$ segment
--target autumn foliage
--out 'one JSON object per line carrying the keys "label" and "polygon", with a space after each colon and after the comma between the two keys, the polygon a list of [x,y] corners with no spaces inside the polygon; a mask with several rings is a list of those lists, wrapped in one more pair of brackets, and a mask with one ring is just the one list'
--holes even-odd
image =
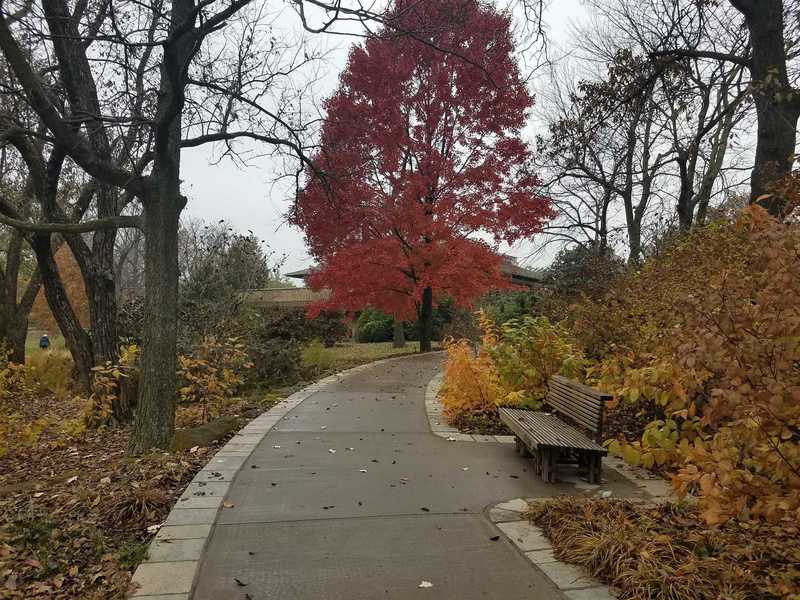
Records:
{"label": "autumn foliage", "polygon": [[661,257],[620,282],[612,296],[603,303],[585,303],[574,311],[574,332],[599,353],[591,377],[601,386],[615,392],[620,402],[652,404],[663,416],[649,424],[639,441],[618,440],[611,447],[635,463],[665,465],[675,473],[673,481],[678,491],[698,494],[705,519],[714,524],[733,517],[764,519],[773,522],[800,519],[800,372],[796,366],[800,356],[800,269],[800,227],[777,223],[760,208],[750,208],[734,223],[720,223],[695,232]]}
{"label": "autumn foliage", "polygon": [[[790,524],[800,520],[800,338],[800,225],[778,223],[759,207],[749,207],[734,221],[721,221],[695,231],[672,244],[664,252],[617,280],[607,295],[597,300],[584,299],[565,308],[566,316],[543,345],[536,329],[499,337],[510,347],[522,374],[532,365],[564,361],[560,371],[616,394],[607,419],[612,423],[629,413],[629,407],[650,420],[634,437],[621,434],[606,442],[611,451],[630,462],[670,474],[678,494],[695,494],[704,521],[711,526],[731,520]],[[539,396],[541,380],[517,377],[517,387]],[[504,379],[498,352],[488,349],[495,378]],[[570,350],[554,357],[550,354],[559,346]]]}
{"label": "autumn foliage", "polygon": [[[550,203],[538,194],[538,181],[532,170],[530,149],[519,137],[533,102],[514,60],[509,16],[474,0],[446,0],[439,2],[395,1],[391,29],[352,50],[337,93],[326,102],[327,117],[315,163],[326,176],[310,178],[291,220],[304,230],[309,248],[322,267],[310,280],[312,287],[332,289],[330,300],[316,308],[357,310],[370,305],[406,320],[420,315],[427,289],[432,303],[446,295],[462,306],[491,289],[509,286],[500,273],[501,259],[492,244],[503,240],[510,242],[533,235],[551,215]],[[392,36],[390,30],[422,32],[413,36]]]}
{"label": "autumn foliage", "polygon": [[[78,264],[68,246],[63,245],[56,253],[54,258],[67,296],[81,323],[85,328],[89,322],[89,306],[83,277]],[[31,317],[39,327],[49,332],[58,332],[59,328],[45,298],[44,289],[41,288],[36,298],[31,313]]]}

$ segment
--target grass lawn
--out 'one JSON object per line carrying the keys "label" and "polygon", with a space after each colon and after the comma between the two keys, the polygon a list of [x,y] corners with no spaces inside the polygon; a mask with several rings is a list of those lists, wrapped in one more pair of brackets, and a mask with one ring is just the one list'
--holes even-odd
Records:
{"label": "grass lawn", "polygon": [[[35,353],[41,352],[39,345],[39,341],[42,335],[46,331],[37,329],[29,329],[26,341],[26,356],[29,356]],[[61,333],[47,331],[51,343],[50,350],[53,351],[62,351],[66,349],[64,339],[60,334]]]}
{"label": "grass lawn", "polygon": [[[394,348],[392,342],[366,343],[343,342],[331,348],[326,348],[320,344],[313,344],[306,348],[303,354],[303,359],[305,366],[319,369],[324,372],[333,371],[339,371],[377,360],[419,352],[419,342],[407,342],[405,348]],[[438,349],[437,343],[433,349]]]}

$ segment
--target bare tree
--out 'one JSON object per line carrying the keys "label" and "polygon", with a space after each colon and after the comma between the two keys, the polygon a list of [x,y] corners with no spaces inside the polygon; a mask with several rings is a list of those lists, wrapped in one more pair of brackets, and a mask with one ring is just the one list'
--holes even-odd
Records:
{"label": "bare tree", "polygon": [[[795,86],[795,76],[790,70],[790,60],[795,56],[798,38],[796,18],[797,2],[793,0],[729,0],[730,5],[740,14],[749,33],[749,45],[739,51],[721,51],[713,47],[713,36],[706,36],[693,46],[684,46],[679,39],[666,39],[662,47],[650,53],[656,59],[667,57],[682,58],[686,57],[710,59],[742,66],[748,70],[750,75],[749,88],[755,104],[758,125],[754,163],[751,180],[751,201],[763,204],[775,215],[781,215],[786,200],[773,192],[772,184],[790,173],[794,163],[798,119],[800,115],[800,92]],[[703,22],[711,22],[720,8],[713,2],[699,2],[704,11]]]}
{"label": "bare tree", "polygon": [[[210,143],[223,144],[227,153],[236,154],[236,140],[258,141],[299,162],[294,172],[299,182],[304,166],[318,174],[306,156],[315,125],[305,114],[306,95],[301,72],[317,63],[321,55],[302,39],[292,39],[275,32],[263,7],[247,0],[174,0],[77,2],[73,9],[63,0],[32,2],[5,0],[0,17],[0,47],[29,104],[41,119],[54,152],[64,152],[98,184],[99,198],[124,196],[139,199],[142,215],[114,215],[98,207],[96,218],[80,226],[86,230],[139,226],[145,234],[145,318],[140,396],[130,446],[132,453],[170,445],[174,424],[175,369],[164,367],[175,361],[178,282],[178,222],[186,201],[181,191],[180,150]],[[382,12],[339,0],[290,0],[306,31],[369,35],[373,23],[393,26]],[[77,226],[67,227],[51,220],[37,228],[74,233]],[[38,64],[52,60],[43,70]],[[415,32],[394,31],[405,36]],[[114,139],[107,130],[119,132]],[[62,89],[64,102],[57,101]]]}
{"label": "bare tree", "polygon": [[[550,88],[556,90],[546,95],[548,135],[540,138],[539,145],[552,196],[561,210],[561,217],[548,230],[549,238],[605,249],[609,239],[624,226],[629,261],[636,263],[649,245],[646,238],[674,225],[686,232],[696,220],[702,223],[713,199],[723,195],[727,172],[738,167],[729,147],[747,112],[747,91],[741,66],[698,57],[653,61],[648,57],[668,39],[681,38],[688,47],[707,34],[710,25],[697,22],[698,9],[675,0],[590,0],[595,20],[579,30],[572,60],[585,76],[575,84],[575,76],[556,70]],[[728,23],[716,26],[715,48],[732,51],[746,47],[747,37]]]}
{"label": "bare tree", "polygon": [[[25,363],[25,344],[28,328],[28,319],[36,296],[41,286],[39,274],[23,233],[15,228],[5,228],[0,231],[0,257],[2,261],[0,268],[0,351],[10,351],[10,360],[17,363]],[[4,146],[0,146],[0,203],[15,206],[20,214],[25,215],[31,208],[31,187],[25,175],[25,170],[19,159]]]}

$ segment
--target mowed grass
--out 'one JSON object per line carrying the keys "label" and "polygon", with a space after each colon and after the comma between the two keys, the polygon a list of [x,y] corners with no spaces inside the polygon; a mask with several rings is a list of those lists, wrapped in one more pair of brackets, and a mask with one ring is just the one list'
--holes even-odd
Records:
{"label": "mowed grass", "polygon": [[[34,354],[42,351],[39,346],[40,337],[46,332],[40,329],[29,329],[26,341],[26,356],[30,356]],[[65,351],[66,349],[64,338],[57,332],[52,332],[48,331],[47,333],[50,339],[50,350],[57,352]]]}
{"label": "mowed grass", "polygon": [[[366,343],[342,342],[331,348],[325,348],[321,343],[313,343],[304,349],[303,356],[304,366],[323,372],[339,371],[386,358],[411,354],[419,352],[419,342],[407,342],[405,348],[394,348],[392,342]],[[433,349],[439,349],[437,344]]]}

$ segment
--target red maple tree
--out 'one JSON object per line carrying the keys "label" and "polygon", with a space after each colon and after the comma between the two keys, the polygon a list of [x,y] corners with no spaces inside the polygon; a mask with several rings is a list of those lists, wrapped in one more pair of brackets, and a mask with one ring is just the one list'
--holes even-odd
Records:
{"label": "red maple tree", "polygon": [[321,266],[309,279],[313,289],[330,288],[330,300],[311,308],[357,310],[370,305],[402,319],[419,318],[421,350],[429,350],[433,307],[442,297],[451,297],[457,305],[467,305],[488,291],[511,285],[500,271],[502,260],[495,248],[500,241],[511,242],[534,235],[553,214],[549,201],[537,192],[539,182],[531,169],[531,149],[519,137],[533,102],[514,59],[509,17],[476,0],[395,0],[392,21],[381,34],[352,50],[337,93],[326,102],[327,115],[315,164],[328,175],[323,179],[310,178],[298,201],[291,221],[304,230],[309,248]]}

